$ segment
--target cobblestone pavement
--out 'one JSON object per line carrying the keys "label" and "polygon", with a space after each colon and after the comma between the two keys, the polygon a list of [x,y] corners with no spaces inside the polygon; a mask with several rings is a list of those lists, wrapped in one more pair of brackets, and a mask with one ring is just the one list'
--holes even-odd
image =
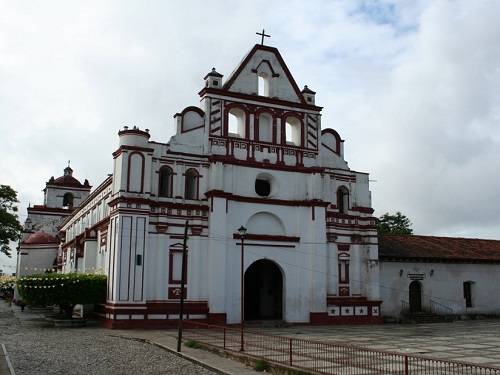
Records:
{"label": "cobblestone pavement", "polygon": [[415,324],[410,325],[396,324],[358,326],[297,326],[285,328],[259,328],[267,333],[314,340],[335,342],[386,351],[404,353],[440,359],[474,363],[489,366],[500,367],[500,320],[478,320],[456,321],[452,323]]}
{"label": "cobblestone pavement", "polygon": [[4,343],[6,347],[17,375],[46,374],[73,374],[77,375],[104,374],[181,374],[206,375],[215,373],[155,346],[135,340],[125,339],[114,335],[113,331],[95,327],[66,329],[49,327],[45,326],[36,315],[30,314],[28,310],[23,313],[14,313],[4,302],[0,300],[0,343]]}

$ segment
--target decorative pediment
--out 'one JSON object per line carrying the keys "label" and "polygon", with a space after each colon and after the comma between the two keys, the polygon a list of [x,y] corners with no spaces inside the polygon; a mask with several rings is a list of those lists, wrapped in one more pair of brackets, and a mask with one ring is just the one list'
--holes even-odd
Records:
{"label": "decorative pediment", "polygon": [[253,48],[230,76],[223,87],[224,90],[251,95],[259,94],[258,77],[265,77],[269,82],[269,91],[266,96],[283,100],[305,104],[302,94],[278,50],[275,48],[263,45],[255,45]]}

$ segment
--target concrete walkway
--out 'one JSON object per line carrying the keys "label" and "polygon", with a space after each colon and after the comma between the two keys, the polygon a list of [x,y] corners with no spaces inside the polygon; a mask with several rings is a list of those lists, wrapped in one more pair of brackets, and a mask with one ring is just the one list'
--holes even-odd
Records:
{"label": "concrete walkway", "polygon": [[4,344],[0,344],[0,375],[15,375],[14,371],[11,364],[9,357]]}
{"label": "concrete walkway", "polygon": [[113,330],[111,334],[124,338],[136,339],[145,341],[163,348],[171,352],[220,374],[255,375],[257,372],[244,364],[205,350],[190,348],[183,345],[180,353],[176,353],[177,344],[176,333],[178,332],[169,330],[164,331],[154,330]]}

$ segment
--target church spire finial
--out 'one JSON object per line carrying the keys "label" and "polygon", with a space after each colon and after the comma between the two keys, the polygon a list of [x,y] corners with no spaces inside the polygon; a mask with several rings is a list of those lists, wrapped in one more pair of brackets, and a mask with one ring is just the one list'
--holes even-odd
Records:
{"label": "church spire finial", "polygon": [[262,33],[256,32],[256,34],[261,36],[261,45],[264,45],[264,37],[268,37],[270,38],[271,36],[267,34],[265,34],[265,30],[263,28]]}
{"label": "church spire finial", "polygon": [[71,176],[73,171],[71,167],[70,166],[70,160],[68,160],[68,165],[64,170],[64,175],[67,176]]}

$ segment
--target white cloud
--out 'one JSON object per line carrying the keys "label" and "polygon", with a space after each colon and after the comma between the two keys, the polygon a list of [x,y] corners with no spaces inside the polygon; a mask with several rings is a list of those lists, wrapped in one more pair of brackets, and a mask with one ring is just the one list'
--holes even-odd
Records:
{"label": "white cloud", "polygon": [[87,178],[96,186],[112,169],[111,153],[117,146],[116,131],[125,123],[150,128],[154,139],[165,142],[174,132],[172,115],[186,106],[197,103],[203,75],[213,66],[227,76],[258,38],[254,33],[264,27],[273,35],[268,43],[279,48],[299,84],[307,84],[318,92],[318,104],[325,106],[323,124],[338,129],[346,141],[346,154],[351,167],[372,173],[374,205],[378,212],[401,210],[412,218],[418,233],[433,234],[500,237],[500,221],[497,217],[500,183],[495,173],[500,168],[499,93],[500,29],[496,26],[500,5],[497,1],[323,1],[305,2],[296,0],[269,2],[196,1],[168,2],[97,1],[81,3],[2,1],[0,17],[0,121],[2,156],[0,163],[1,183],[11,184],[19,191],[24,210],[28,202],[41,203],[43,183],[52,175],[59,175],[70,158],[78,178]]}

